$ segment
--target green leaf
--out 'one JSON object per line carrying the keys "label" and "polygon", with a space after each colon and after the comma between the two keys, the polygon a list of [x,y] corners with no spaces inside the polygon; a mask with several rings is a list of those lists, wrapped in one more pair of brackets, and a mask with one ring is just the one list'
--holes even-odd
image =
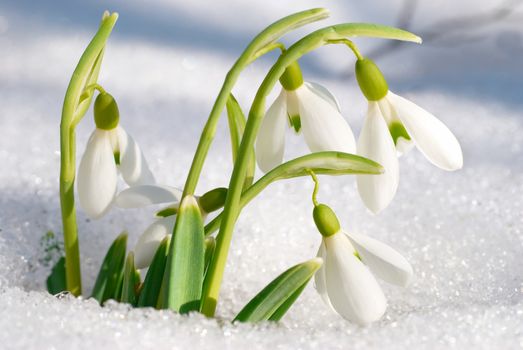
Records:
{"label": "green leaf", "polygon": [[124,270],[122,290],[120,301],[124,303],[128,303],[135,306],[137,302],[137,288],[140,283],[140,275],[137,271],[135,267],[134,258],[134,253],[130,252],[127,257],[125,264]]}
{"label": "green leaf", "polygon": [[421,43],[422,39],[413,33],[394,27],[368,23],[343,23],[331,27],[329,35],[324,38],[327,40],[335,40],[344,38],[361,37],[366,37],[388,39],[406,41],[410,42]]}
{"label": "green leaf", "polygon": [[127,239],[127,233],[124,232],[115,239],[108,251],[103,261],[91,296],[97,300],[102,304],[107,300],[112,298],[113,299],[118,300],[120,295],[119,291],[122,283],[125,260]]}
{"label": "green leaf", "polygon": [[[236,160],[244,130],[245,129],[246,119],[240,106],[234,96],[230,94],[227,101],[226,106],[228,118],[228,122],[230,133],[232,150],[233,160],[233,164]],[[255,152],[253,147],[249,153],[244,188],[249,187],[253,182],[255,170]]]}
{"label": "green leaf", "polygon": [[53,295],[57,294],[63,291],[67,290],[66,283],[65,261],[65,257],[62,256],[53,267],[51,273],[48,277],[46,281],[47,287],[48,292]]}
{"label": "green leaf", "polygon": [[194,196],[188,194],[181,202],[173,234],[172,242],[167,259],[164,281],[165,283],[164,296],[162,306],[182,313],[186,313],[195,310],[199,310],[199,306],[201,297],[204,271],[204,235],[203,222],[198,204]]}
{"label": "green leaf", "polygon": [[62,123],[67,124],[73,121],[73,125],[77,124],[86,112],[92,99],[93,91],[86,91],[85,88],[90,85],[96,83],[100,69],[104,51],[105,45],[118,18],[118,13],[109,14],[105,13],[98,31],[89,44],[82,55],[78,63],[72,76],[66,93],[62,118]]}
{"label": "green leaf", "polygon": [[166,236],[163,240],[158,248],[148,269],[140,294],[137,305],[140,307],[156,307],[158,304],[158,299],[160,295],[160,291],[164,275],[167,258],[168,249],[170,242],[170,236]]}
{"label": "green leaf", "polygon": [[[289,161],[278,166],[266,174],[243,192],[240,201],[241,208],[246,205],[262,191],[273,182],[280,180],[304,176],[310,176],[310,169],[317,175],[340,175],[363,174],[378,174],[383,173],[384,169],[381,165],[369,159],[356,155],[340,152],[328,151],[326,152],[318,152],[306,155]],[[222,215],[220,214],[205,226],[205,235],[209,235],[218,229],[221,222]]]}
{"label": "green leaf", "polygon": [[281,320],[281,319],[290,308],[292,305],[298,298],[307,285],[308,281],[307,281],[292,294],[271,316],[269,319],[271,321],[277,321]]}
{"label": "green leaf", "polygon": [[252,299],[238,314],[233,321],[248,322],[257,322],[269,320],[279,320],[298,297],[305,286],[314,274],[322,265],[322,260],[319,258],[315,258],[290,268],[276,278]]}

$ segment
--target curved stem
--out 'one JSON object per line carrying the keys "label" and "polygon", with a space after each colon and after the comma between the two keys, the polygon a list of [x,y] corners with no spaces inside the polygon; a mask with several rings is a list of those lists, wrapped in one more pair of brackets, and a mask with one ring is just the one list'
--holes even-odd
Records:
{"label": "curved stem", "polygon": [[312,201],[315,207],[319,205],[317,198],[317,194],[319,190],[319,181],[315,173],[311,170],[308,171],[314,183],[314,187],[312,195]]}
{"label": "curved stem", "polygon": [[60,175],[60,199],[64,239],[66,280],[67,290],[76,296],[81,295],[81,281],[80,256],[74,199],[74,183],[76,170],[75,161],[75,126],[86,112],[92,98],[92,90],[85,95],[85,87],[96,83],[103,53],[104,46],[116,22],[118,15],[114,13],[110,15],[105,13],[98,31],[84,52],[74,72],[65,95],[60,126],[60,146],[61,152]]}
{"label": "curved stem", "polygon": [[363,57],[360,52],[356,45],[353,41],[346,39],[337,39],[335,40],[331,40],[327,42],[330,44],[343,44],[350,48],[357,58],[358,60],[362,60],[364,58]]}
{"label": "curved stem", "polygon": [[415,41],[419,41],[418,37],[408,32],[389,27],[366,24],[349,24],[331,26],[318,30],[306,36],[288,48],[286,52],[282,54],[266,76],[260,87],[252,104],[245,130],[228,188],[228,193],[224,208],[222,221],[216,241],[216,249],[206,275],[203,291],[201,310],[206,316],[213,316],[216,306],[234,226],[240,211],[240,201],[247,163],[248,151],[253,145],[265,110],[265,99],[288,66],[305,54],[334,40],[357,36],[379,37]]}
{"label": "curved stem", "polygon": [[272,24],[255,37],[243,52],[228,73],[202,132],[192,164],[185,184],[183,196],[194,194],[207,154],[215,134],[218,121],[227,101],[228,97],[238,78],[242,70],[261,54],[268,53],[264,49],[267,45],[272,45],[274,41],[290,30],[324,18],[328,16],[328,10],[319,8],[300,12],[286,17]]}

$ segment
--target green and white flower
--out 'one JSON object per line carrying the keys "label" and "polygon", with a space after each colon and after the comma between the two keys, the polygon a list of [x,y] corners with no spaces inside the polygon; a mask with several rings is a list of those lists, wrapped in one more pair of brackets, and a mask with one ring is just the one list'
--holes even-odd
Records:
{"label": "green and white flower", "polygon": [[94,108],[96,128],[91,134],[78,168],[77,181],[78,196],[80,205],[90,218],[98,218],[102,216],[109,210],[117,192],[118,171],[120,171],[125,182],[130,186],[139,185],[156,182],[149,168],[144,156],[137,143],[125,131],[119,124],[119,117],[118,108],[112,96],[107,93],[100,93],[96,99]]}
{"label": "green and white flower", "polygon": [[376,214],[388,206],[395,194],[399,183],[399,173],[398,156],[408,151],[414,146],[432,163],[443,170],[451,171],[459,169],[463,166],[463,156],[459,142],[450,130],[438,119],[430,113],[408,100],[389,91],[387,83],[377,66],[367,58],[356,61],[356,77],[363,93],[369,102],[368,109],[364,124],[358,140],[357,147],[358,154],[371,159],[381,164],[385,168],[385,173],[381,175],[358,175],[357,180],[359,193],[366,206]]}
{"label": "green and white flower", "polygon": [[284,152],[286,128],[291,127],[298,133],[302,131],[307,145],[312,152],[327,151],[337,151],[349,153],[355,153],[355,141],[351,128],[341,114],[339,105],[335,97],[324,87],[315,83],[304,82],[297,61],[286,69],[286,71],[280,80],[282,87],[280,94],[269,108],[261,124],[256,143],[256,156],[258,165],[262,171],[267,172],[276,166],[282,163]]}
{"label": "green and white flower", "polygon": [[323,259],[324,263],[315,275],[315,287],[324,301],[332,310],[348,320],[362,325],[366,325],[378,320],[382,317],[386,310],[387,304],[386,299],[380,286],[376,280],[375,276],[389,283],[404,287],[409,284],[413,274],[412,267],[402,255],[392,248],[385,244],[365,235],[350,233],[341,229],[337,218],[330,208],[320,203],[314,210],[314,216],[315,222],[322,236],[322,241],[317,256]]}

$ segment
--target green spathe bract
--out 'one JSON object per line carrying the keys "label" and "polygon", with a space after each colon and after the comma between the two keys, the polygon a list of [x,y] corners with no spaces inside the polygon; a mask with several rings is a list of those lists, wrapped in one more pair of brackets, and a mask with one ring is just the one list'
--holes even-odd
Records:
{"label": "green spathe bract", "polygon": [[94,117],[95,123],[97,128],[105,130],[111,130],[117,127],[119,122],[119,113],[118,106],[113,96],[105,92],[101,92],[97,97],[94,104]]}
{"label": "green spathe bract", "polygon": [[378,101],[385,97],[388,91],[388,85],[383,75],[375,63],[371,60],[367,58],[362,59],[357,59],[355,66],[355,72],[358,83],[363,94],[370,101]]}
{"label": "green spathe bract", "polygon": [[188,195],[182,201],[177,216],[172,239],[167,260],[164,278],[165,287],[164,292],[165,293],[162,306],[183,313],[199,310],[204,271],[204,254],[205,248],[203,223],[199,207],[194,196]]}
{"label": "green spathe bract", "polygon": [[339,232],[340,228],[340,224],[335,213],[331,208],[324,204],[319,204],[314,207],[313,211],[313,215],[314,221],[320,233],[325,237],[333,235]]}
{"label": "green spathe bract", "polygon": [[284,272],[275,279],[261,291],[239,312],[233,321],[250,322],[256,322],[270,320],[278,320],[282,317],[299,295],[307,283],[314,274],[322,265],[322,260],[319,258],[315,258],[290,268]]}

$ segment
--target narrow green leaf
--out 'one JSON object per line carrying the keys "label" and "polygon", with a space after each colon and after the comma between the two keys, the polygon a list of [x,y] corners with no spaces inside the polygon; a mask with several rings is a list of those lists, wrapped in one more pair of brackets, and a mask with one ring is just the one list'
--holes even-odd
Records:
{"label": "narrow green leaf", "polygon": [[204,249],[205,251],[203,222],[198,204],[194,196],[188,195],[182,200],[174,229],[172,241],[167,259],[165,274],[164,278],[165,286],[165,294],[162,306],[182,313],[186,313],[195,310],[199,310],[202,288],[204,269]]}
{"label": "narrow green leaf", "polygon": [[280,275],[255,296],[238,314],[233,321],[248,322],[256,322],[270,320],[270,319],[279,320],[290,307],[300,294],[304,287],[314,274],[322,265],[322,260],[318,257],[292,267]]}
{"label": "narrow green leaf", "polygon": [[137,305],[140,307],[156,307],[157,305],[161,287],[164,275],[167,258],[168,249],[170,241],[170,237],[168,235],[161,243],[157,250],[149,267],[142,287]]}
{"label": "narrow green leaf", "polygon": [[67,290],[66,283],[65,261],[65,257],[62,256],[53,267],[51,273],[48,277],[46,281],[47,287],[48,292],[53,295],[57,294],[63,291]]}
{"label": "narrow green leaf", "polygon": [[[233,160],[233,164],[236,160],[239,148],[245,127],[246,119],[242,110],[236,99],[231,93],[228,98],[226,105],[231,141]],[[253,147],[249,153],[244,188],[248,187],[253,183],[255,168],[255,152]]]}
{"label": "narrow green leaf", "polygon": [[115,239],[108,251],[103,261],[91,296],[97,300],[102,304],[107,300],[111,298],[118,300],[120,295],[119,291],[123,278],[123,273],[125,261],[127,238],[127,233],[124,232]]}
{"label": "narrow green leaf", "polygon": [[308,283],[308,281],[307,281],[292,294],[271,316],[269,319],[271,321],[279,321],[285,314],[302,293]]}
{"label": "narrow green leaf", "polygon": [[135,267],[134,258],[134,253],[130,252],[128,255],[125,263],[123,279],[122,290],[120,301],[124,303],[128,303],[135,306],[137,302],[137,288],[140,283],[140,276]]}
{"label": "narrow green leaf", "polygon": [[[306,155],[281,164],[266,174],[243,192],[241,197],[240,204],[242,208],[246,205],[262,191],[273,182],[280,180],[304,176],[310,176],[309,169],[320,175],[340,175],[363,174],[379,174],[384,171],[383,167],[379,164],[369,159],[356,155],[340,152],[329,151],[325,152],[318,152]],[[222,215],[220,214],[205,226],[205,234],[209,235],[218,229],[221,222]]]}

